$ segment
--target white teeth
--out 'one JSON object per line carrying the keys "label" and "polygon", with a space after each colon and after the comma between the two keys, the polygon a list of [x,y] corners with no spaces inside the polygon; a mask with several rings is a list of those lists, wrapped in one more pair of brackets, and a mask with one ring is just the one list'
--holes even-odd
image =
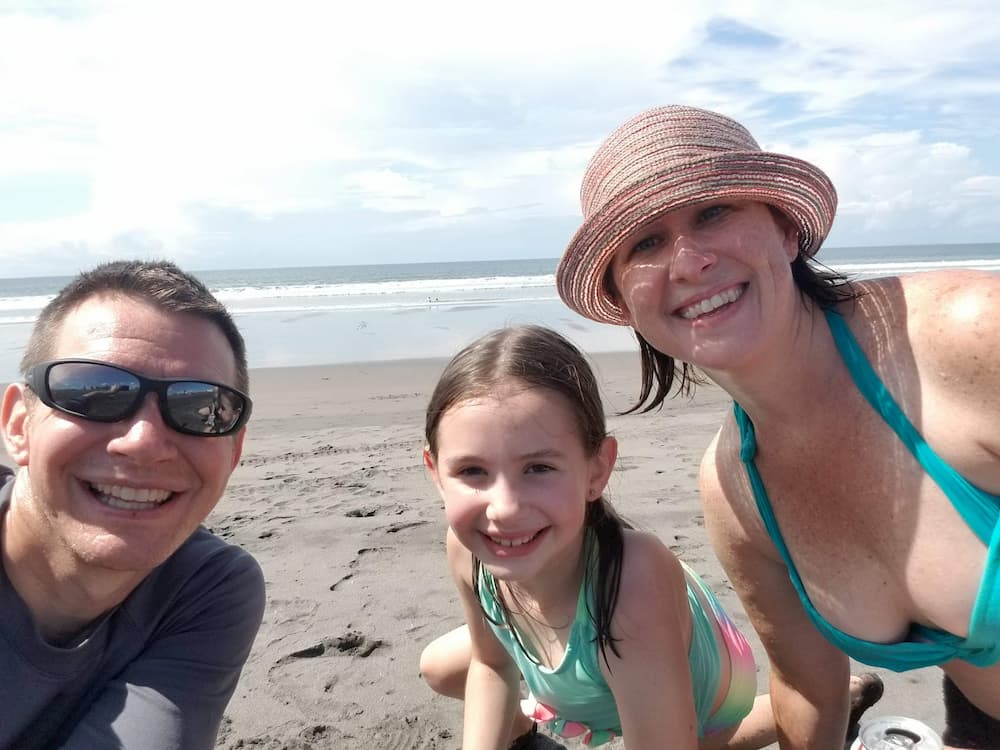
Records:
{"label": "white teeth", "polygon": [[128,510],[146,510],[161,504],[171,497],[173,493],[167,490],[151,489],[142,489],[119,485],[91,484],[100,501],[112,507]]}
{"label": "white teeth", "polygon": [[744,288],[741,284],[740,286],[732,287],[711,297],[684,308],[679,311],[681,316],[690,320],[711,312],[738,299],[743,294]]}
{"label": "white teeth", "polygon": [[534,539],[537,535],[537,533],[518,539],[510,539],[494,537],[490,537],[491,541],[498,545],[506,547],[517,547],[526,544]]}

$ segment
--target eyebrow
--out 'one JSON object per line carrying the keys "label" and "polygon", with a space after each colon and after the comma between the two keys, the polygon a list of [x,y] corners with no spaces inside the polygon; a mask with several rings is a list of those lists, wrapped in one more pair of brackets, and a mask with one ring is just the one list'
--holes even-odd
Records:
{"label": "eyebrow", "polygon": [[523,460],[537,459],[544,458],[558,458],[565,454],[561,451],[556,449],[545,449],[537,451],[531,452],[518,456]]}
{"label": "eyebrow", "polygon": [[[522,461],[545,459],[560,458],[565,455],[564,452],[557,449],[545,449],[522,454],[518,454],[515,458]],[[444,462],[447,465],[470,463],[483,462],[483,458],[477,454],[465,453],[446,458]]]}

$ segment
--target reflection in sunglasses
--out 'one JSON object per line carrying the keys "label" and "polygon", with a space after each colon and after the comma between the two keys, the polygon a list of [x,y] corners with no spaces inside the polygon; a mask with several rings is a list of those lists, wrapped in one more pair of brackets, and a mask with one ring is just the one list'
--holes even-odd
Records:
{"label": "reflection in sunglasses", "polygon": [[181,433],[202,436],[220,436],[232,433],[244,425],[251,411],[251,400],[244,394],[226,385],[209,381],[153,378],[147,377],[118,366],[91,360],[58,360],[33,366],[27,373],[27,383],[45,404],[60,411],[94,421],[111,422],[126,419],[139,408],[145,395],[152,392],[157,394],[161,414],[165,423]]}

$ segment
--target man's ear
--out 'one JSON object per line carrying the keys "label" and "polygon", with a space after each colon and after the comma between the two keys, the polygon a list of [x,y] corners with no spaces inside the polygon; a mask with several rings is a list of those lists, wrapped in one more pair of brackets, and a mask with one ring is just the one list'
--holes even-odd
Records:
{"label": "man's ear", "polygon": [[246,431],[247,427],[243,426],[235,437],[235,447],[232,461],[231,470],[235,470],[239,463],[241,458]]}
{"label": "man's ear", "polygon": [[12,383],[5,389],[0,406],[0,430],[2,430],[4,445],[7,452],[17,465],[24,466],[28,464],[29,452],[29,439],[28,432],[30,417],[28,399],[32,397],[26,391],[26,386],[21,383]]}

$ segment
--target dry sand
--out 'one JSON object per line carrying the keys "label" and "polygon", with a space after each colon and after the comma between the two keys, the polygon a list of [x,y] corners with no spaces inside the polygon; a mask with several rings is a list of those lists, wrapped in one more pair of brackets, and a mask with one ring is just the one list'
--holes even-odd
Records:
{"label": "dry sand", "polygon": [[[261,630],[223,723],[217,747],[228,749],[381,748],[453,750],[461,745],[461,705],[434,695],[419,679],[417,664],[424,643],[462,622],[444,557],[444,510],[421,464],[423,410],[444,361],[418,361],[256,370],[251,379],[255,405],[242,463],[207,525],[218,534],[252,552],[263,566],[268,588],[268,605]],[[696,490],[699,458],[731,403],[722,391],[706,386],[693,401],[674,399],[658,413],[612,417],[609,425],[619,441],[619,463],[611,481],[609,497],[635,524],[657,532],[671,549],[701,573],[754,644],[759,666],[758,691],[767,690],[767,660],[707,542]],[[917,716],[939,731],[943,728],[939,671],[924,670],[899,676],[883,671],[887,695],[871,714]],[[616,354],[594,357],[609,412],[629,406],[639,383],[636,355]]]}

